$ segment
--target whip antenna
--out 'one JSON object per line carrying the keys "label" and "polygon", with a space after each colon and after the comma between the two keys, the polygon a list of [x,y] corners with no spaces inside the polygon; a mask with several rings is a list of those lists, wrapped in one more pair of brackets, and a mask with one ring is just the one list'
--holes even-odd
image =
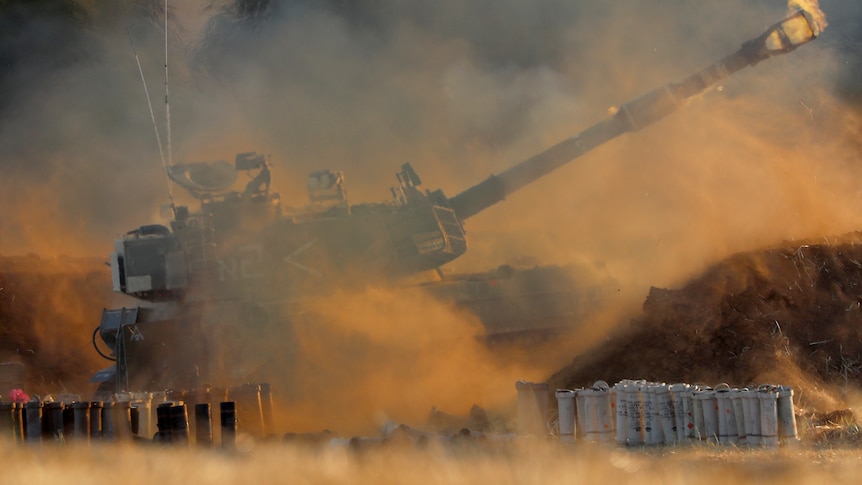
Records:
{"label": "whip antenna", "polygon": [[[159,151],[161,162],[166,178],[170,203],[172,211],[174,210],[174,202],[172,192],[172,186],[170,178],[167,175],[168,166],[166,161],[159,131],[155,117],[152,103],[142,66],[134,41],[129,23],[125,19],[125,15],[123,15],[125,25],[130,43],[136,62],[144,90],[146,99],[150,114]],[[123,12],[121,0],[118,0],[118,4],[122,14]]]}
{"label": "whip antenna", "polygon": [[169,101],[168,76],[168,0],[165,0],[165,6],[164,10],[165,20],[165,93],[166,115],[167,147],[168,165],[172,167],[172,146],[171,121]]}

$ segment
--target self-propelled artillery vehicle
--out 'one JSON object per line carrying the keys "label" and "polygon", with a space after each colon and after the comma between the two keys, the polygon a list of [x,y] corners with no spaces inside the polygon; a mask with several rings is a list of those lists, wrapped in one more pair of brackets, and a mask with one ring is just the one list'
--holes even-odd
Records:
{"label": "self-propelled artillery vehicle", "polygon": [[[438,269],[466,252],[465,221],[588,151],[624,133],[642,129],[679,109],[686,101],[739,70],[795,48],[817,37],[820,30],[813,16],[798,10],[726,57],[678,82],[667,84],[617,108],[615,114],[539,154],[450,197],[440,191],[420,190],[421,180],[410,164],[402,165],[390,202],[349,204],[342,173],[328,170],[312,173],[308,180],[309,204],[301,210],[283,209],[279,196],[270,190],[270,166],[266,157],[252,152],[238,154],[233,162],[198,162],[169,166],[166,174],[198,199],[200,208],[174,207],[170,227],[152,224],[136,228],[117,240],[110,261],[114,290],[145,302],[138,306],[105,310],[93,338],[98,350],[116,363],[93,377],[109,392],[197,388],[206,385],[227,386],[247,382],[267,382],[275,370],[271,358],[291,354],[289,338],[282,338],[294,324],[310,324],[302,306],[306,297],[326,295],[330,289],[392,280]],[[489,336],[546,330],[582,319],[607,287],[600,283],[580,283],[576,275],[556,266],[519,269],[504,266],[489,274],[442,278],[421,288],[478,313]],[[243,190],[231,190],[239,171],[255,175]]]}

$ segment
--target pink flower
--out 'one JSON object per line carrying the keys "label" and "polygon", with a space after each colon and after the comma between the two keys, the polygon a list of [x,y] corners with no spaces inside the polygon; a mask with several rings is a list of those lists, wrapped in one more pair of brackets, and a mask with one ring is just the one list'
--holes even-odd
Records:
{"label": "pink flower", "polygon": [[12,402],[23,403],[29,402],[30,398],[22,389],[14,389],[10,392],[9,397]]}

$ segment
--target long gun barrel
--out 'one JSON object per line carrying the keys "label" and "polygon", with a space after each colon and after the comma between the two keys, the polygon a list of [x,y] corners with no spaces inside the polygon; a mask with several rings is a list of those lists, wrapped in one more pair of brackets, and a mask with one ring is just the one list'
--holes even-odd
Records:
{"label": "long gun barrel", "polygon": [[686,100],[743,68],[754,65],[770,57],[789,52],[801,45],[815,39],[822,29],[813,16],[804,10],[798,10],[773,26],[761,35],[744,43],[738,51],[695,73],[680,82],[667,84],[621,106],[615,115],[555,145],[541,153],[481,182],[449,199],[450,206],[462,221],[505,199],[508,195],[571,161],[598,146],[624,133],[637,131],[667,116],[677,110]]}

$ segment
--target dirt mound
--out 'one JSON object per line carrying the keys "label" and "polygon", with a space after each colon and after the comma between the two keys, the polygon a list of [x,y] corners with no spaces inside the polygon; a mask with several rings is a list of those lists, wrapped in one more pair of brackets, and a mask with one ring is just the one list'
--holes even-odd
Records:
{"label": "dirt mound", "polygon": [[599,377],[612,383],[625,378],[639,378],[657,381],[744,385],[771,382],[794,386],[802,404],[817,408],[836,409],[847,390],[855,388],[862,373],[862,235],[856,233],[817,244],[789,243],[778,248],[737,254],[717,264],[679,290],[652,288],[643,306],[644,312],[599,347],[576,357],[572,363],[550,378],[552,385],[568,388],[584,387]]}
{"label": "dirt mound", "polygon": [[[99,259],[59,258],[43,259],[33,255],[22,257],[0,257],[0,363],[16,363],[6,367],[19,370],[23,366],[23,376],[18,372],[7,372],[9,380],[22,382],[2,382],[4,386],[21,385],[30,393],[45,393],[62,391],[83,392],[89,390],[88,380],[94,371],[107,366],[107,361],[100,359],[92,349],[91,336],[100,319],[101,309],[108,305],[111,297],[110,272]],[[0,389],[5,398],[8,390]]]}

